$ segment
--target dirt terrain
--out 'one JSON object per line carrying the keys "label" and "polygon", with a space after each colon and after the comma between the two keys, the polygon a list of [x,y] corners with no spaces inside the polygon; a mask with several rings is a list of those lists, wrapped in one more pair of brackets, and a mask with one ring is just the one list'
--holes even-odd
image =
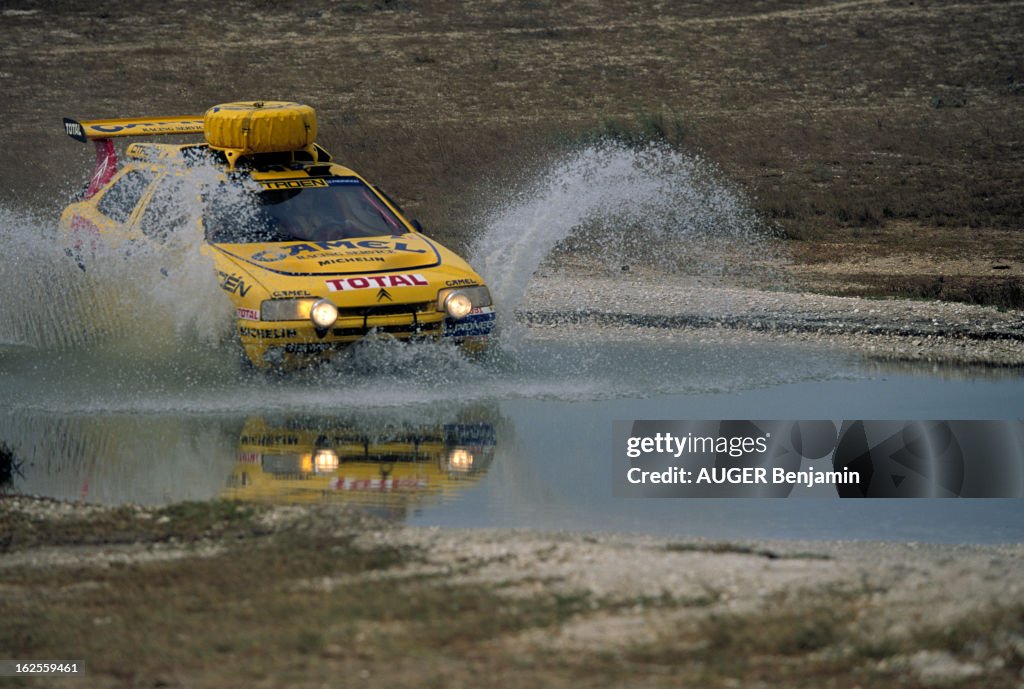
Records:
{"label": "dirt terrain", "polygon": [[[531,307],[520,314],[538,337],[556,336],[555,322],[630,336],[810,340],[883,359],[1014,367],[1024,364],[1024,127],[1023,2],[936,0],[752,0],[705,2],[501,0],[189,1],[2,0],[0,9],[0,205],[53,218],[92,170],[93,151],[65,137],[60,119],[199,113],[214,104],[239,99],[296,99],[318,109],[322,144],[384,188],[439,239],[459,250],[476,238],[482,213],[536,177],[554,157],[607,138],[628,146],[665,145],[703,158],[754,209],[766,247],[761,264],[726,281],[704,281],[631,262],[619,267],[560,261],[573,253],[564,243],[533,281]],[[582,535],[402,529],[342,508],[248,507],[230,503],[104,508],[0,495],[0,658],[84,658],[89,676],[58,681],[68,687],[775,687],[1019,689],[1024,678],[1024,591],[1020,545],[989,547],[862,543],[721,543]],[[51,687],[53,679],[12,680],[15,686]]]}
{"label": "dirt terrain", "polygon": [[632,142],[665,141],[682,150],[702,153],[744,195],[787,250],[786,279],[795,287],[833,294],[898,295],[1020,307],[1022,295],[1024,141],[1018,119],[1024,94],[1024,59],[1019,48],[1024,12],[1021,2],[866,0],[835,2],[760,0],[725,3],[558,3],[545,0],[308,2],[294,8],[265,0],[204,4],[179,0],[134,3],[9,0],[0,8],[0,118],[4,122],[0,166],[4,203],[55,211],[88,174],[92,151],[64,137],[59,118],[199,113],[212,104],[236,99],[275,98],[310,102],[320,113],[322,141],[346,161],[381,183],[439,238],[461,248],[479,229],[474,218],[500,191],[519,184],[562,148],[607,135]]}
{"label": "dirt terrain", "polygon": [[1024,361],[1024,314],[1018,310],[952,302],[892,298],[878,299],[793,291],[773,291],[733,285],[702,284],[694,279],[645,268],[633,269],[626,275],[606,270],[559,269],[541,272],[532,280],[526,301],[531,307],[520,314],[536,338],[581,338],[590,330],[594,337],[694,342],[812,344],[877,362],[923,363],[978,375],[978,367],[993,369],[1019,369]]}
{"label": "dirt terrain", "polygon": [[86,660],[87,677],[22,679],[19,686],[220,688],[225,687],[705,687],[1018,688],[1024,668],[1024,591],[1020,579],[1022,546],[953,546],[829,542],[729,543],[618,536],[399,528],[337,506],[271,508],[230,503],[187,503],[164,508],[104,508],[21,498],[0,498],[0,650],[9,657]]}

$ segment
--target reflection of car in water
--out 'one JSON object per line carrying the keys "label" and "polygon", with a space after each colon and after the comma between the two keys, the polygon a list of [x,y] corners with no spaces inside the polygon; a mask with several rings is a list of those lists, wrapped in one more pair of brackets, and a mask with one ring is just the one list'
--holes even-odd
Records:
{"label": "reflection of car in water", "polygon": [[433,497],[444,498],[473,485],[485,474],[495,455],[495,430],[490,423],[470,420],[464,423],[379,425],[370,427],[342,419],[294,417],[274,423],[257,416],[247,421],[240,435],[237,464],[224,491],[225,498],[279,502],[339,501],[380,508],[386,511],[404,513],[405,509]]}
{"label": "reflection of car in water", "polygon": [[[64,119],[66,133],[80,141],[95,141],[98,165],[82,200],[66,208],[60,221],[68,237],[68,248],[84,269],[89,253],[101,239],[112,245],[136,241],[166,241],[170,233],[186,230],[192,221],[172,200],[183,195],[182,180],[203,164],[218,170],[219,182],[204,189],[199,230],[205,239],[204,251],[213,258],[221,287],[236,306],[237,335],[248,359],[257,367],[288,366],[322,358],[374,332],[403,340],[446,339],[474,352],[485,349],[496,318],[487,286],[463,259],[421,233],[418,222],[408,220],[396,204],[352,170],[338,164],[315,142],[316,120],[312,107],[285,102],[242,102],[211,107],[204,116],[80,121]],[[205,142],[185,145],[132,143],[119,163],[111,137],[204,133]]]}

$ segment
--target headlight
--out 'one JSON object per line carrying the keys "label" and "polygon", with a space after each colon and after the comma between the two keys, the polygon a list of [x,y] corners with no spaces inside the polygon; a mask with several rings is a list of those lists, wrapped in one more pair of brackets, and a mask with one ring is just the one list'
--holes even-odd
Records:
{"label": "headlight", "polygon": [[319,328],[327,328],[334,324],[338,317],[338,309],[334,304],[324,298],[314,303],[310,311],[310,317],[315,326]]}
{"label": "headlight", "polygon": [[338,317],[338,311],[336,306],[326,299],[303,298],[299,299],[278,299],[266,300],[261,303],[261,321],[286,321],[311,320],[317,328],[327,328],[334,324]]}
{"label": "headlight", "polygon": [[261,321],[289,321],[309,319],[313,306],[317,303],[317,299],[311,298],[302,299],[278,299],[266,300],[261,303]]}
{"label": "headlight", "polygon": [[464,318],[475,308],[490,306],[492,302],[488,288],[483,285],[441,290],[438,294],[438,300],[437,307],[439,311],[443,311],[456,320]]}
{"label": "headlight", "polygon": [[444,300],[444,309],[449,316],[457,320],[465,318],[473,310],[473,303],[469,296],[459,290],[448,294]]}

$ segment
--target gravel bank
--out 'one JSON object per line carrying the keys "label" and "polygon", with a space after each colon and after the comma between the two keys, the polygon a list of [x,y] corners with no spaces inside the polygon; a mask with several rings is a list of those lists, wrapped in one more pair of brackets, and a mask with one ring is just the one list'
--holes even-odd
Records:
{"label": "gravel bank", "polygon": [[[9,622],[0,634],[12,657],[84,657],[91,687],[337,686],[331,678],[358,675],[381,686],[421,686],[426,672],[441,686],[595,687],[933,687],[1019,688],[1024,680],[1024,545],[970,546],[872,542],[722,542],[614,535],[398,527],[338,506],[234,507],[231,503],[154,508],[102,508],[21,497],[0,497],[0,608]],[[186,655],[158,648],[172,640]]]}
{"label": "gravel bank", "polygon": [[521,318],[540,334],[548,326],[593,328],[630,328],[633,332],[657,331],[659,337],[735,340],[767,337],[774,341],[834,346],[854,354],[886,361],[919,361],[944,364],[1015,368],[1024,366],[1024,312],[948,302],[895,299],[869,299],[702,284],[691,279],[662,274],[635,272],[615,276],[574,272],[540,274],[532,280]]}

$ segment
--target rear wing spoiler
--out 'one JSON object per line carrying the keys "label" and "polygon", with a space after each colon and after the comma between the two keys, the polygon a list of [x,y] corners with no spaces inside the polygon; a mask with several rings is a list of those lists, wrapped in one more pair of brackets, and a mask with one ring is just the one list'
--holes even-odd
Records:
{"label": "rear wing spoiler", "polygon": [[98,141],[115,137],[203,133],[204,120],[202,116],[176,116],[157,118],[132,118],[80,121],[64,117],[63,122],[66,134],[75,140],[85,143],[89,141]]}
{"label": "rear wing spoiler", "polygon": [[115,137],[202,133],[204,129],[204,120],[202,116],[177,116],[157,118],[132,118],[80,121],[69,118],[63,118],[65,133],[72,138],[83,143],[93,141],[96,148],[96,167],[83,198],[91,198],[115,176],[118,170],[118,160],[111,137]]}

